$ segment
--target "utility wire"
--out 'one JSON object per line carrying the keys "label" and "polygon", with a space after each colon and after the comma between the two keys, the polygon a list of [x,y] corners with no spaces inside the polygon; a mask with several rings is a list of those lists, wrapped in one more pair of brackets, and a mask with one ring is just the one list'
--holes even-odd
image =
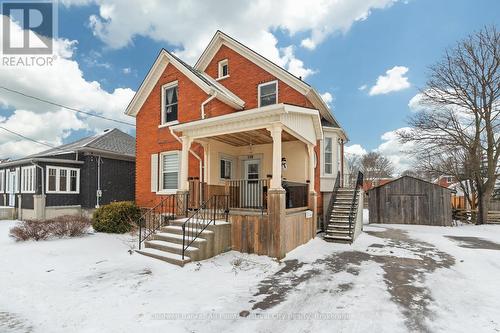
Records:
{"label": "utility wire", "polygon": [[33,139],[24,135],[6,128],[2,126],[0,126],[0,129],[2,129],[10,133],[20,137],[27,140],[52,148],[56,148],[55,146]]}
{"label": "utility wire", "polygon": [[124,121],[114,119],[93,113],[66,106],[55,102],[50,101],[31,95],[12,89],[2,86],[0,86],[0,89],[4,89],[6,91],[20,95],[32,99],[48,104],[56,106],[73,111],[75,112],[84,114],[90,116],[95,117],[114,122],[135,127],[135,125],[131,123]]}

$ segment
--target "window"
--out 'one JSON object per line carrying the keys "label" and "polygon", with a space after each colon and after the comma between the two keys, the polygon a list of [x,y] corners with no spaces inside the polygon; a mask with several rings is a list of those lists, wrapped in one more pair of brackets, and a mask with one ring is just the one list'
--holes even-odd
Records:
{"label": "window", "polygon": [[178,118],[178,88],[177,81],[164,85],[162,88],[162,107],[161,124],[166,125],[171,124],[177,122]]}
{"label": "window", "polygon": [[24,193],[35,193],[35,166],[31,166],[29,167],[25,167],[21,168],[21,192]]}
{"label": "window", "polygon": [[231,179],[232,171],[232,160],[224,158],[221,158],[220,163],[220,178],[223,179]]}
{"label": "window", "polygon": [[332,146],[332,141],[333,141],[331,137],[327,137],[325,138],[324,151],[324,173],[327,174],[332,174],[333,170],[332,169],[332,156],[333,158],[332,150],[333,144]]}
{"label": "window", "polygon": [[277,80],[272,82],[264,83],[259,85],[258,88],[259,107],[261,107],[269,105],[276,104],[278,99],[278,84]]}
{"label": "window", "polygon": [[173,152],[169,152],[161,154],[161,183],[160,181],[161,186],[161,190],[166,191],[174,191],[178,189],[179,177],[179,155],[177,151]]}
{"label": "window", "polygon": [[0,193],[5,191],[5,170],[0,170]]}
{"label": "window", "polygon": [[224,78],[229,76],[228,64],[228,60],[227,59],[223,59],[225,60],[219,61],[218,66],[218,77],[219,79]]}
{"label": "window", "polygon": [[79,169],[51,166],[47,166],[47,193],[70,193],[75,194],[79,193],[79,185],[80,171]]}
{"label": "window", "polygon": [[53,168],[49,168],[48,171],[48,187],[47,191],[50,192],[55,192],[56,190],[56,186],[57,170]]}

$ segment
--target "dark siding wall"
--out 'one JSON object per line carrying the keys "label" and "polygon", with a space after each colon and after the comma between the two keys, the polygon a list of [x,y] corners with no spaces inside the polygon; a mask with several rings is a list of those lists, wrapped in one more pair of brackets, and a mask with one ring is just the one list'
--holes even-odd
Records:
{"label": "dark siding wall", "polygon": [[34,209],[34,194],[31,194],[27,193],[21,195],[21,204],[22,208],[27,209]]}
{"label": "dark siding wall", "polygon": [[411,177],[403,177],[399,179],[382,186],[373,189],[369,191],[369,223],[408,224],[443,225],[451,225],[451,196],[450,191],[440,186],[433,184]]}
{"label": "dark siding wall", "polygon": [[[135,161],[125,161],[106,158],[101,158],[100,177],[100,181],[102,193],[100,200],[100,206],[115,201],[133,201],[135,190]],[[81,173],[85,175],[85,182],[82,181],[81,191],[82,201],[82,207],[90,208],[94,208],[97,203],[96,192],[97,194],[98,170],[97,165],[98,161],[98,157],[93,155],[88,155],[84,157],[85,163]]]}

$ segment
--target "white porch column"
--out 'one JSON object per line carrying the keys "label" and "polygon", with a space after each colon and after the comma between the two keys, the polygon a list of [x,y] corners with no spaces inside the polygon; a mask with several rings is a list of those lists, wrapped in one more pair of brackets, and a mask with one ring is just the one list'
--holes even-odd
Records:
{"label": "white porch column", "polygon": [[282,137],[281,139],[282,129],[281,124],[274,124],[269,130],[273,139],[273,147],[272,170],[272,177],[270,187],[272,189],[282,189],[281,179],[282,173],[281,158],[282,160]]}
{"label": "white porch column", "polygon": [[189,163],[189,151],[192,141],[191,137],[186,136],[182,136],[181,138],[182,144],[181,161],[180,182],[180,186],[179,190],[184,191],[188,191],[189,189],[188,177]]}
{"label": "white porch column", "polygon": [[314,158],[314,154],[315,156],[314,150],[314,146],[308,143],[307,147],[309,159],[309,173],[308,177],[310,182],[309,187],[309,191],[314,193],[315,189],[315,177]]}

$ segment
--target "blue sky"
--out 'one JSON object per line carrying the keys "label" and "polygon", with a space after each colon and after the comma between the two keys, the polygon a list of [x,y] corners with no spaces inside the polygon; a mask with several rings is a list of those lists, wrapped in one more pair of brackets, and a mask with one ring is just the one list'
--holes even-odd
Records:
{"label": "blue sky", "polygon": [[[500,1],[494,0],[467,1],[463,0],[415,0],[403,1],[389,0],[345,1],[317,3],[312,1],[310,8],[302,8],[295,2],[288,0],[286,13],[275,19],[268,4],[253,5],[234,3],[228,14],[209,14],[202,6],[219,6],[209,1],[200,2],[198,7],[189,8],[195,1],[183,6],[178,3],[173,14],[161,7],[149,8],[139,5],[136,13],[131,12],[133,0],[105,0],[98,2],[65,0],[59,6],[59,39],[73,41],[71,46],[72,54],[66,59],[80,69],[82,84],[88,88],[94,80],[99,83],[99,95],[117,98],[116,114],[126,105],[144,77],[162,46],[175,52],[192,64],[217,28],[242,41],[295,73],[300,74],[321,93],[328,93],[334,97],[331,103],[335,115],[350,136],[350,145],[358,144],[367,151],[376,149],[406,166],[404,161],[398,158],[397,144],[389,135],[382,139],[383,134],[405,126],[406,119],[411,113],[408,103],[425,83],[426,68],[437,61],[447,47],[486,24],[500,24]],[[54,143],[66,142],[107,126],[101,123],[89,126],[85,123],[54,131],[59,136],[52,140],[47,133],[39,139]],[[378,79],[395,66],[405,68],[396,87],[375,95],[368,94]],[[8,122],[20,105],[4,102],[0,122]],[[72,102],[70,93],[64,103],[101,113],[106,113],[78,101]],[[118,99],[116,88],[124,88]],[[253,11],[270,12],[254,16]],[[312,47],[306,43],[307,39],[312,40]],[[166,7],[164,2],[158,2],[158,6]],[[287,57],[286,48],[292,51]]]}

